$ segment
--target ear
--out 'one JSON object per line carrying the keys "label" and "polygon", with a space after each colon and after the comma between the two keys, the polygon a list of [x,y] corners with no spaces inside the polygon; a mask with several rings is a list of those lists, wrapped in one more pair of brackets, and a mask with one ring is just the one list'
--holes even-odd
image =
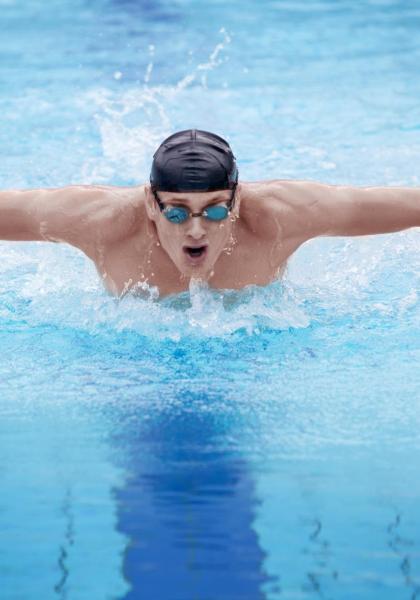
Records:
{"label": "ear", "polygon": [[151,185],[145,184],[145,200],[147,215],[150,220],[156,221],[158,212],[158,208],[156,200],[151,189]]}

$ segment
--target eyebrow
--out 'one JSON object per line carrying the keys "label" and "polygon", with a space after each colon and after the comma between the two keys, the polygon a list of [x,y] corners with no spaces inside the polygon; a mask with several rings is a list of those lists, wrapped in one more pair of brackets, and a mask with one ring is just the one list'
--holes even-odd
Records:
{"label": "eyebrow", "polygon": [[[179,206],[179,205],[190,207],[187,199],[181,200],[183,199],[169,199],[165,201],[165,203],[174,205]],[[209,202],[204,205],[205,206],[210,206],[214,204],[216,204],[220,202],[229,202],[229,198],[225,198],[220,196],[218,197],[212,198]]]}

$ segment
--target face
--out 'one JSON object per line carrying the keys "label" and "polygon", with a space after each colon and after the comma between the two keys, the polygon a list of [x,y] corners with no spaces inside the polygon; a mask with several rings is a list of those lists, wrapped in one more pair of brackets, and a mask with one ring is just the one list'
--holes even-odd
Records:
{"label": "face", "polygon": [[[231,245],[234,223],[239,215],[239,199],[240,185],[238,185],[235,195],[235,202],[233,210],[229,213],[227,218],[221,221],[211,221],[202,216],[198,217],[191,217],[186,221],[179,224],[170,222],[161,211],[149,187],[147,191],[147,210],[149,218],[155,223],[157,234],[161,245],[183,276],[198,278],[208,278],[211,274],[217,260],[224,251],[228,252]],[[200,213],[211,205],[226,205],[229,201],[232,194],[231,190],[220,190],[222,191],[181,193],[165,192],[158,192],[159,198],[165,207],[181,205],[193,213]]]}

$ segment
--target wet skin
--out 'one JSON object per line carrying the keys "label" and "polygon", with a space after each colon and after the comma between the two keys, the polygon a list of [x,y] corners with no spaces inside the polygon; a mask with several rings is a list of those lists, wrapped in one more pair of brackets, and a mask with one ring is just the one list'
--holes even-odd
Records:
{"label": "wet skin", "polygon": [[[420,188],[332,186],[315,182],[273,180],[257,182],[239,182],[235,204],[226,221],[212,222],[202,217],[193,217],[181,224],[173,224],[163,215],[148,185],[129,187],[75,185],[57,189],[0,191],[0,239],[14,241],[37,241],[66,242],[80,249],[94,262],[107,290],[118,297],[145,284],[157,287],[161,296],[188,290],[191,279],[201,279],[214,288],[240,289],[248,285],[266,285],[283,274],[288,259],[299,246],[309,239],[320,236],[352,236],[388,233],[420,225]],[[214,192],[196,192],[184,194],[159,192],[163,204],[182,204],[197,214],[213,203],[225,204],[232,194],[228,189]],[[193,255],[199,254],[198,247],[205,248],[200,257]]]}
{"label": "wet skin", "polygon": [[[110,247],[94,262],[108,290],[118,295],[142,281],[158,287],[161,295],[180,292],[188,289],[191,278],[206,281],[211,287],[238,289],[251,284],[266,285],[282,273],[290,251],[281,249],[281,225],[269,218],[264,219],[264,210],[255,210],[255,205],[251,207],[252,197],[244,191],[245,183],[235,193],[235,204],[227,219],[217,222],[208,220],[203,217],[191,217],[183,224],[175,224],[168,221],[159,208],[147,185],[137,199],[138,215],[138,225],[131,235]],[[159,197],[165,206],[182,204],[193,213],[201,212],[208,206],[214,204],[226,205],[232,195],[228,189],[218,192],[180,194],[160,191]],[[203,248],[202,254],[197,257],[191,256],[187,249]]]}

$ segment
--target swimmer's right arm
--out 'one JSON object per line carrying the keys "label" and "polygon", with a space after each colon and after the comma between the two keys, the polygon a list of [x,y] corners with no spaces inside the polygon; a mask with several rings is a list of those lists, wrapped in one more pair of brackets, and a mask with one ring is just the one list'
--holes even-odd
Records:
{"label": "swimmer's right arm", "polygon": [[98,247],[126,234],[133,225],[136,217],[135,204],[131,194],[123,188],[114,188],[110,186],[81,186],[76,185],[55,189],[21,190],[0,191],[0,239],[12,241],[37,241],[66,242],[81,249],[90,256],[95,254]]}

